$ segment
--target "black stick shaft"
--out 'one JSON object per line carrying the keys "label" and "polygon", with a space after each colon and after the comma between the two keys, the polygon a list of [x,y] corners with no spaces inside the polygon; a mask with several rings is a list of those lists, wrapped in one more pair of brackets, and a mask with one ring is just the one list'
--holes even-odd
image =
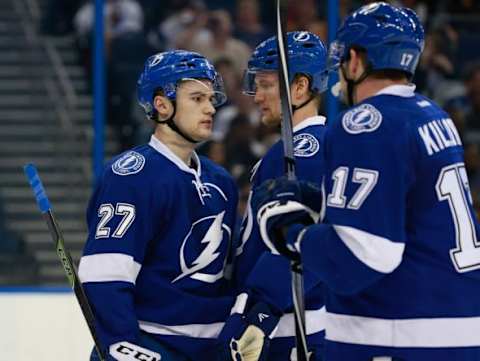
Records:
{"label": "black stick shaft", "polygon": [[56,221],[51,205],[36,168],[33,164],[28,164],[24,166],[24,171],[36,199],[37,204],[46,222],[54,242],[57,254],[59,257],[70,285],[74,292],[95,344],[96,351],[101,361],[105,361],[106,357],[99,341],[98,334],[95,328],[95,318],[79,278],[70,254],[65,248],[64,244],[63,235]]}
{"label": "black stick shaft", "polygon": [[55,245],[57,254],[59,257],[70,285],[73,290],[84,317],[87,323],[89,330],[94,341],[96,350],[99,356],[101,361],[106,359],[95,329],[95,319],[86,295],[80,281],[72,259],[70,253],[65,248],[62,233],[56,221],[52,209],[45,213],[43,215],[48,227]]}
{"label": "black stick shaft", "polygon": [[[278,72],[282,114],[281,127],[282,138],[284,149],[285,169],[288,179],[292,180],[296,180],[294,152],[293,146],[292,111],[288,63],[288,51],[286,51],[287,38],[286,34],[283,30],[283,26],[286,22],[285,17],[287,13],[288,0],[277,0],[277,42],[279,58],[279,67]],[[292,297],[294,306],[295,326],[297,361],[308,361],[308,351],[306,338],[305,314],[303,280],[303,270],[301,262],[291,261],[292,290]]]}

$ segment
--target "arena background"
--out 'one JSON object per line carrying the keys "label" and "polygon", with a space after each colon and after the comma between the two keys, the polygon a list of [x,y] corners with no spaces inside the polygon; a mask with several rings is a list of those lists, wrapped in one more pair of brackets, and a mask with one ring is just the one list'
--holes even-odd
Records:
{"label": "arena background", "polygon": [[[199,146],[199,151],[226,167],[237,180],[240,191],[239,215],[243,213],[249,188],[248,179],[249,169],[278,138],[277,130],[263,127],[252,100],[241,93],[242,74],[252,49],[275,31],[275,1],[247,0],[107,0],[103,1],[59,0],[0,0],[0,323],[0,359],[22,360],[85,360],[92,344],[55,252],[48,230],[36,206],[22,170],[24,163],[33,162],[37,165],[64,233],[67,247],[77,263],[86,237],[85,209],[95,178],[104,160],[125,149],[147,141],[152,128],[136,102],[135,87],[137,77],[147,56],[156,52],[177,48],[199,51],[211,59],[223,76],[229,100],[216,114],[213,140]],[[480,209],[480,0],[397,0],[390,3],[412,8],[417,12],[426,30],[426,45],[414,80],[418,91],[434,99],[449,112],[461,135],[465,149],[465,161],[476,209]],[[317,34],[328,44],[328,26],[342,21],[345,15],[369,1],[351,0],[290,0],[287,30],[308,30]],[[102,5],[104,14],[95,20],[95,7]],[[328,111],[324,101],[323,112]]]}

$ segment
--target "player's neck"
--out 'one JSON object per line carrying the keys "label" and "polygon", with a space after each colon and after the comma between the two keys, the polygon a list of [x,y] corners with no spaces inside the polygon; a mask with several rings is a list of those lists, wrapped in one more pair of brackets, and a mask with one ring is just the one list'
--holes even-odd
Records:
{"label": "player's neck", "polygon": [[297,126],[299,124],[306,119],[315,116],[319,115],[318,114],[317,104],[315,100],[313,100],[301,108],[296,110],[293,114],[292,123],[293,127]]}
{"label": "player's neck", "polygon": [[355,103],[359,103],[368,98],[373,96],[380,91],[385,88],[392,85],[406,85],[409,83],[406,81],[386,79],[378,79],[369,77],[362,82],[356,86],[355,97]]}
{"label": "player's neck", "polygon": [[183,161],[186,165],[190,166],[193,152],[195,148],[195,144],[189,142],[178,134],[169,128],[164,130],[165,127],[157,126],[157,127],[154,133],[154,136],[167,146],[173,153]]}

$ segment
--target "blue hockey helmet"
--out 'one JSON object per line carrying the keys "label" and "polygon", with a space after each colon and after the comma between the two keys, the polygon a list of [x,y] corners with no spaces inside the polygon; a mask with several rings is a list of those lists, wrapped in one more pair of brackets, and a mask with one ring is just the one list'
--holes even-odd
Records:
{"label": "blue hockey helmet", "polygon": [[[287,45],[289,72],[289,82],[291,83],[297,74],[302,74],[307,75],[310,79],[310,90],[315,93],[323,93],[327,88],[328,74],[326,70],[326,62],[327,52],[323,43],[317,35],[306,31],[287,32]],[[243,83],[243,92],[247,95],[255,95],[256,90],[255,83],[255,75],[257,72],[270,71],[277,71],[279,59],[276,36],[273,36],[264,41],[257,46],[249,59],[247,70],[245,71]]]}
{"label": "blue hockey helmet", "polygon": [[176,101],[177,86],[180,81],[192,79],[205,79],[211,81],[214,93],[213,104],[216,107],[222,105],[226,100],[226,95],[224,90],[223,81],[220,75],[214,68],[212,64],[203,56],[197,53],[183,50],[174,50],[153,55],[148,58],[145,63],[143,72],[141,73],[137,82],[137,98],[139,103],[145,111],[148,118],[152,120],[156,111],[153,104],[155,93],[159,90],[163,90],[163,95],[172,101]]}
{"label": "blue hockey helmet", "polygon": [[415,70],[424,47],[424,30],[415,12],[411,9],[396,7],[383,2],[376,2],[362,7],[346,18],[342,26],[338,29],[336,39],[331,45],[329,51],[329,70],[337,69],[343,61],[348,60],[349,50],[356,47],[365,50],[370,71],[391,69],[403,71],[413,77]]}

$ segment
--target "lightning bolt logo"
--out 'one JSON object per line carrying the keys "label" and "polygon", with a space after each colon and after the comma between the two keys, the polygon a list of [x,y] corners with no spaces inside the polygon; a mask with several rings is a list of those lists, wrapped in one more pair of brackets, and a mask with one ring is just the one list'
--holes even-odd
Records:
{"label": "lightning bolt logo", "polygon": [[359,125],[370,119],[371,114],[369,111],[365,110],[363,110],[354,117],[354,123]]}
{"label": "lightning bolt logo", "polygon": [[155,55],[154,55],[151,60],[149,65],[151,66],[149,67],[153,67],[157,65],[162,61],[164,57],[164,53],[160,53]]}
{"label": "lightning bolt logo", "polygon": [[312,156],[318,152],[319,148],[319,142],[315,137],[310,134],[306,133],[295,135],[293,140],[295,145],[294,149],[294,153],[295,157],[308,157]]}
{"label": "lightning bolt logo", "polygon": [[[188,276],[193,279],[209,283],[212,283],[219,279],[223,276],[223,269],[216,274],[212,274],[200,273],[199,271],[205,268],[217,259],[220,255],[219,249],[223,239],[223,232],[224,228],[230,235],[230,229],[222,223],[226,211],[223,211],[216,215],[203,218],[193,223],[189,232],[183,242],[180,251],[180,258],[181,274],[175,278],[172,282],[173,283]],[[201,241],[202,244],[206,244],[206,246],[197,258],[192,263],[190,267],[187,264],[184,254],[185,247],[190,237],[195,226],[196,226],[202,222],[213,218],[213,221],[206,233]]]}
{"label": "lightning bolt logo", "polygon": [[139,172],[143,169],[145,162],[145,157],[141,154],[134,151],[130,151],[121,156],[112,166],[112,170],[115,174],[123,176],[126,175],[135,174]]}
{"label": "lightning bolt logo", "polygon": [[119,162],[119,166],[123,168],[126,168],[132,165],[136,162],[136,158],[132,156],[130,156],[123,159],[122,158]]}
{"label": "lightning bolt logo", "polygon": [[382,122],[382,115],[373,105],[365,103],[345,113],[342,119],[342,124],[345,131],[351,134],[360,134],[366,132],[372,132],[379,128]]}
{"label": "lightning bolt logo", "polygon": [[304,148],[305,146],[309,144],[309,140],[305,138],[301,139],[298,143],[295,148],[295,150],[300,150]]}

